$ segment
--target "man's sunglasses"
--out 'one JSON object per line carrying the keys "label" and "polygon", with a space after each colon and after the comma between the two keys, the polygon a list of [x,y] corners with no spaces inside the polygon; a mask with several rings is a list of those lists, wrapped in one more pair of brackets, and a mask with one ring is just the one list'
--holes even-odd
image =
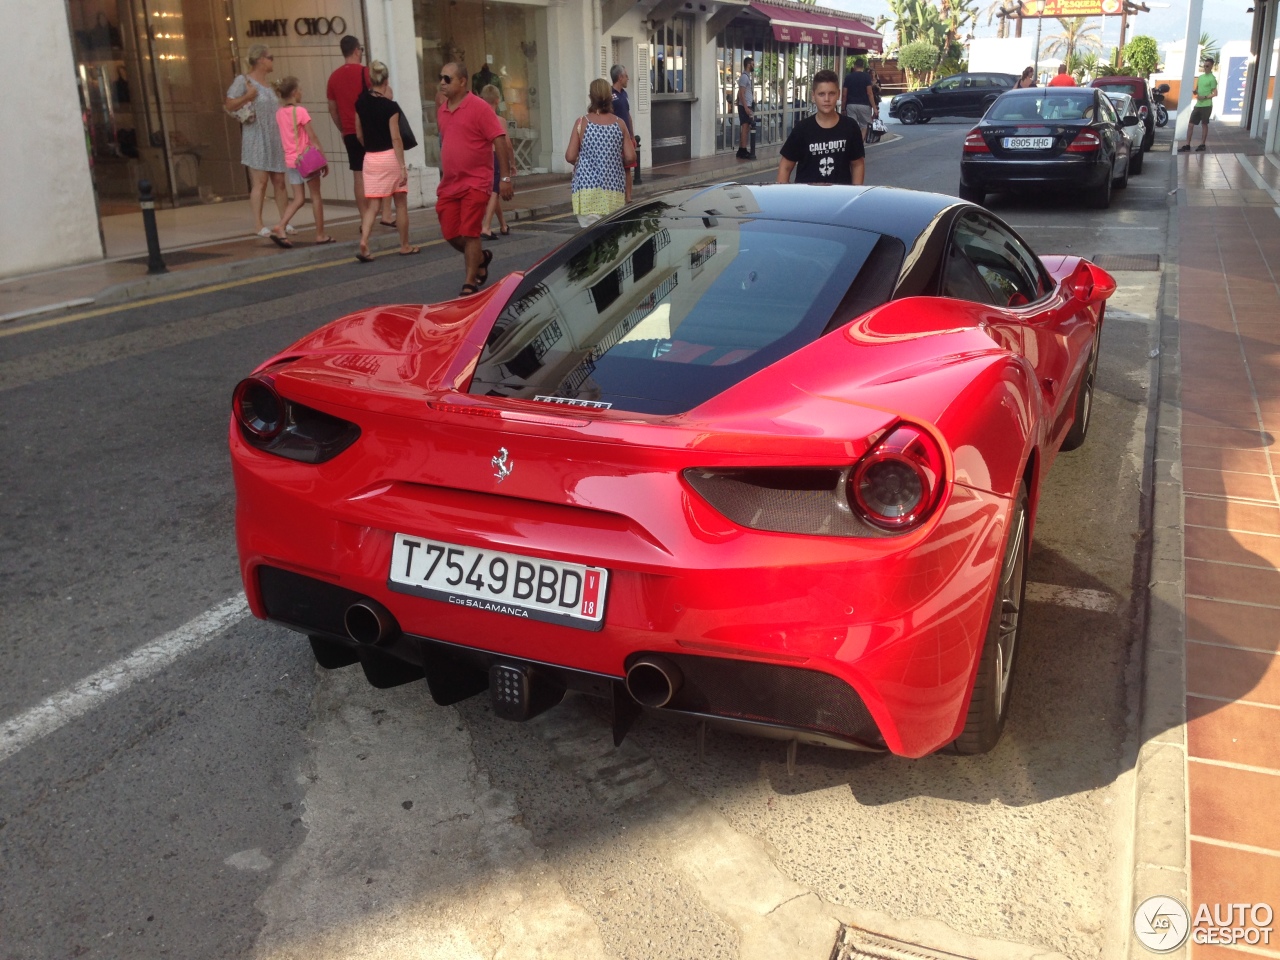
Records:
{"label": "man's sunglasses", "polygon": [[445,75],[441,74],[439,77],[439,81],[446,84],[454,82],[455,78]]}

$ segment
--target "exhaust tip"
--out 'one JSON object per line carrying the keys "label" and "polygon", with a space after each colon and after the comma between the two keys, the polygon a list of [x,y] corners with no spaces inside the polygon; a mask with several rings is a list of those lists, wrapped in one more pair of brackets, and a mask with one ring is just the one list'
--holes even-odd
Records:
{"label": "exhaust tip", "polygon": [[646,656],[640,658],[631,666],[626,675],[626,686],[629,693],[638,703],[648,707],[658,708],[668,706],[682,685],[682,675],[678,666],[666,658],[659,656]]}
{"label": "exhaust tip", "polygon": [[344,615],[344,626],[349,637],[358,643],[370,645],[381,643],[396,633],[398,628],[391,614],[379,605],[371,601],[362,601],[349,606]]}

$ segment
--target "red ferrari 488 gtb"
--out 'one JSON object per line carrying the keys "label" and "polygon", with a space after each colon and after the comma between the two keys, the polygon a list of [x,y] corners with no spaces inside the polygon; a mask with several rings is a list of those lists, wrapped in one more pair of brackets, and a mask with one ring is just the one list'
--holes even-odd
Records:
{"label": "red ferrari 488 gtb", "polygon": [[482,294],[441,304],[376,307],[329,324],[265,363],[235,389],[230,441],[237,492],[237,533],[244,585],[254,614],[308,634],[317,661],[329,669],[358,663],[376,687],[424,678],[438,704],[488,692],[499,716],[523,720],[557,704],[569,689],[607,699],[618,742],[643,707],[782,739],[919,756],[949,745],[966,754],[994,746],[1007,716],[1038,490],[1058,451],[1081,445],[1088,427],[1109,274],[1077,256],[1039,257],[992,213],[951,197],[888,188],[725,185],[679,192],[632,205],[575,236],[524,274],[512,274]]}

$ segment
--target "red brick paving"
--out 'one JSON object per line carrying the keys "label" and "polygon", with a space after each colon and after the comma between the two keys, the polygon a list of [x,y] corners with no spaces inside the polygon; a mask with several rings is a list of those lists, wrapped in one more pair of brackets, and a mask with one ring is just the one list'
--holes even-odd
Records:
{"label": "red brick paving", "polygon": [[[1243,174],[1237,154],[1258,150],[1238,133],[1225,135],[1214,153],[1179,159],[1179,283],[1185,579],[1188,779],[1191,909],[1193,917],[1200,904],[1267,903],[1280,912],[1280,630],[1280,329],[1280,208],[1258,204],[1256,184]],[[1245,948],[1190,944],[1190,957],[1201,960],[1257,955]],[[1271,184],[1280,184],[1280,171],[1264,163],[1259,171]],[[1233,205],[1230,187],[1244,191]]]}

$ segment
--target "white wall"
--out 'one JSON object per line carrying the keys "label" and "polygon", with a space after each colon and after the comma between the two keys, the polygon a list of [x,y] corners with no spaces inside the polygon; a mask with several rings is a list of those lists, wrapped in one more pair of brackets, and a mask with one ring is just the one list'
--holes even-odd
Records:
{"label": "white wall", "polygon": [[0,88],[17,93],[6,98],[4,116],[9,129],[0,139],[0,167],[5,173],[0,205],[0,278],[102,258],[103,254],[83,123],[80,113],[66,8],[62,2],[27,3],[0,3],[0,35],[21,39],[0,62]]}
{"label": "white wall", "polygon": [[[366,51],[366,63],[376,59],[386,63],[390,71],[390,82],[395,99],[408,119],[420,145],[405,154],[409,170],[408,202],[411,207],[434,206],[438,172],[435,167],[426,165],[422,141],[424,136],[423,109],[413,9],[411,0],[364,0],[370,36],[363,38]],[[352,0],[354,6],[359,6],[358,0]]]}

